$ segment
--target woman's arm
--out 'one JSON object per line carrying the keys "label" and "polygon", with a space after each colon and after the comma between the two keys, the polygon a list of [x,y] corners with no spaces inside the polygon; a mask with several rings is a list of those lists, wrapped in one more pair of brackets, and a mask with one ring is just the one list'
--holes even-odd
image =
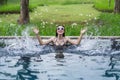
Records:
{"label": "woman's arm", "polygon": [[81,29],[80,35],[77,41],[74,41],[68,38],[67,39],[68,42],[74,45],[79,45],[85,32],[88,30],[86,29],[82,30]]}
{"label": "woman's arm", "polygon": [[39,30],[35,28],[33,29],[34,33],[35,33],[40,45],[44,45],[48,44],[53,41],[53,37],[48,40],[43,42],[40,36],[39,35]]}

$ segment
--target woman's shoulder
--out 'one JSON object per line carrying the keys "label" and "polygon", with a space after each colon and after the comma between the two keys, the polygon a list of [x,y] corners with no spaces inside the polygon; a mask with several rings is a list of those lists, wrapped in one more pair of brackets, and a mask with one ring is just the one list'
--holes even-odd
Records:
{"label": "woman's shoulder", "polygon": [[63,38],[66,40],[67,40],[71,39],[68,37]]}
{"label": "woman's shoulder", "polygon": [[54,37],[49,38],[53,41],[57,38],[55,37]]}

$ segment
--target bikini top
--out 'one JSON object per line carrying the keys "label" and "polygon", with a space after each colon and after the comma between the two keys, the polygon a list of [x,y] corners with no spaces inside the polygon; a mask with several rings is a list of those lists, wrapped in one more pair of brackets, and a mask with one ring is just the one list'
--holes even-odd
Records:
{"label": "bikini top", "polygon": [[60,42],[58,44],[57,38],[55,38],[54,45],[55,52],[59,53],[63,53],[64,49],[65,51],[66,45],[65,39],[64,39]]}

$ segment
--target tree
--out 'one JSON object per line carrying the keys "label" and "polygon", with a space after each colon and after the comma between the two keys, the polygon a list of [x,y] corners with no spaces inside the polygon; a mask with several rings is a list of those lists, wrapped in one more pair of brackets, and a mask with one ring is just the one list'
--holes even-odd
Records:
{"label": "tree", "polygon": [[7,4],[7,0],[0,0],[0,5],[2,5]]}
{"label": "tree", "polygon": [[120,0],[115,0],[114,13],[120,13]]}
{"label": "tree", "polygon": [[20,24],[24,24],[29,23],[30,19],[29,21],[29,0],[21,0],[21,4],[20,2],[21,5],[20,16],[18,20],[19,25]]}
{"label": "tree", "polygon": [[[120,0],[115,0],[114,11],[114,13],[120,13]],[[111,0],[107,0],[109,1],[109,7],[111,3]]]}

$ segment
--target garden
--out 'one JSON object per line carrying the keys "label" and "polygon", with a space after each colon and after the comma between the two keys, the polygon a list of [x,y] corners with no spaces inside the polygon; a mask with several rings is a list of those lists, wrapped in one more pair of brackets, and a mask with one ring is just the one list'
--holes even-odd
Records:
{"label": "garden", "polygon": [[[87,35],[98,36],[119,36],[120,34],[120,14],[118,13],[115,14],[114,11],[114,0],[105,0],[63,0],[57,1],[59,0],[30,0],[29,3],[29,10],[30,22],[26,24],[18,24],[18,20],[20,16],[20,0],[19,1],[15,0],[8,0],[6,3],[0,4],[0,36],[21,36],[22,31],[27,27],[28,27],[32,28],[37,26],[40,30],[40,35],[45,36],[53,36],[56,34],[54,33],[57,25],[64,25],[66,30],[66,35],[69,36],[78,36],[81,29],[82,29],[85,27],[89,28],[88,29]],[[32,36],[34,35],[31,28],[30,32],[30,36]]]}

